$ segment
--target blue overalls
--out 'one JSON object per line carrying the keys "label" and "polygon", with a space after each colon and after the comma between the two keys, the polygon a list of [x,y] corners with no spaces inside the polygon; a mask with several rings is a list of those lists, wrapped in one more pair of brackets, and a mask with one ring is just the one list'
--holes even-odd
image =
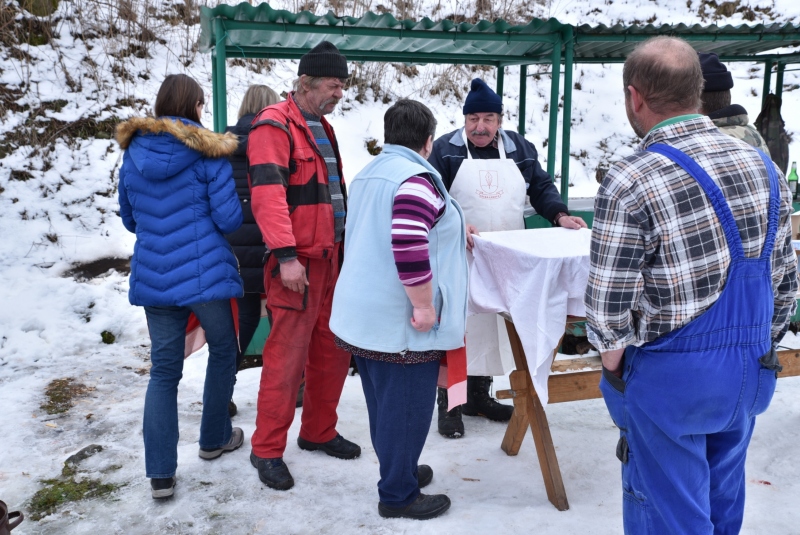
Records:
{"label": "blue overalls", "polygon": [[625,535],[666,534],[738,534],[743,518],[745,485],[744,470],[746,452],[753,430],[756,416],[767,409],[775,389],[779,366],[771,342],[771,322],[774,310],[771,259],[778,223],[780,202],[779,179],[771,161],[761,154],[770,176],[769,228],[760,258],[745,258],[738,228],[721,190],[698,164],[678,149],[657,143],[647,150],[666,156],[687,171],[705,191],[723,227],[731,257],[726,283],[717,301],[692,322],[640,347],[628,346],[625,351],[622,380],[605,371],[599,384],[610,414],[621,432],[616,454],[622,463],[623,511]]}

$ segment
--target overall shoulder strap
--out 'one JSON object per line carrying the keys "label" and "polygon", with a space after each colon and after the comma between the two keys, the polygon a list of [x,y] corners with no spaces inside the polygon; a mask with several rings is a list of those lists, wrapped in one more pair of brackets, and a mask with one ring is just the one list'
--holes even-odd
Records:
{"label": "overall shoulder strap", "polygon": [[760,156],[767,170],[769,179],[770,189],[768,224],[767,234],[760,258],[765,259],[770,258],[775,244],[775,240],[780,214],[780,205],[781,201],[780,188],[780,178],[776,171],[775,166],[770,158],[760,150],[756,149]]}
{"label": "overall shoulder strap", "polygon": [[744,258],[744,253],[738,228],[732,213],[721,190],[702,167],[693,159],[680,150],[665,144],[658,143],[648,147],[647,151],[663,155],[685,170],[691,176],[695,179],[704,191],[719,219],[724,231],[732,259]]}

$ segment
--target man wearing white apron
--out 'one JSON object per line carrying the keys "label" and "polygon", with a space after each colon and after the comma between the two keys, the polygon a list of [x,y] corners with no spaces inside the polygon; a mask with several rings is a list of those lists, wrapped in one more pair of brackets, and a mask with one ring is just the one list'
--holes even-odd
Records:
{"label": "man wearing white apron", "polygon": [[[527,196],[536,211],[555,225],[574,229],[587,227],[582,219],[570,215],[550,177],[539,164],[536,151],[532,144],[515,132],[502,130],[502,99],[480,79],[474,79],[464,105],[465,127],[446,134],[435,141],[429,161],[440,173],[449,193],[462,207],[467,222],[483,232],[524,229],[524,212]],[[465,434],[461,413],[473,416],[483,416],[496,421],[509,421],[514,407],[500,403],[491,397],[490,390],[493,375],[502,375],[514,367],[506,329],[497,315],[487,314],[468,317],[466,339],[468,382],[466,404],[447,412],[447,391],[440,388],[437,401],[439,413],[438,430],[444,437],[457,438]]]}

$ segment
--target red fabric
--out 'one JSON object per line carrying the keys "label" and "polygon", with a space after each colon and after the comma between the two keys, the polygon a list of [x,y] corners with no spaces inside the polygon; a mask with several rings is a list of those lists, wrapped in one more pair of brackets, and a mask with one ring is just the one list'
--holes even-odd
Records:
{"label": "red fabric", "polygon": [[[249,164],[248,177],[251,189],[252,211],[268,248],[278,257],[298,255],[313,258],[330,258],[334,244],[334,219],[329,190],[327,166],[315,143],[314,138],[293,98],[290,94],[287,100],[264,109],[255,117],[248,141],[247,155]],[[339,152],[334,131],[323,116],[321,120],[339,162]],[[339,172],[343,193],[345,188],[341,166]]]}
{"label": "red fabric", "polygon": [[467,364],[466,351],[466,346],[460,347],[462,348],[447,351],[445,357],[441,362],[438,386],[448,389],[448,411],[459,405],[465,404],[466,400]]}
{"label": "red fabric", "polygon": [[263,365],[258,400],[256,428],[251,440],[253,452],[264,459],[282,457],[286,446],[288,430],[292,423],[295,413],[296,396],[305,371],[305,387],[300,434],[305,440],[320,443],[336,438],[337,408],[349,366],[350,355],[335,345],[334,336],[329,327],[334,287],[338,276],[341,245],[337,245],[331,258],[325,259],[298,257],[299,261],[306,267],[309,284],[305,295],[290,290],[281,283],[278,261],[272,256],[265,269],[265,287],[267,294],[267,306],[271,316],[272,328],[262,353]]}
{"label": "red fabric", "polygon": [[[184,358],[188,358],[192,354],[202,348],[206,343],[205,333],[194,313],[190,313],[188,320],[185,339]],[[238,309],[238,303],[235,297],[230,300],[237,340],[238,341],[239,326]]]}

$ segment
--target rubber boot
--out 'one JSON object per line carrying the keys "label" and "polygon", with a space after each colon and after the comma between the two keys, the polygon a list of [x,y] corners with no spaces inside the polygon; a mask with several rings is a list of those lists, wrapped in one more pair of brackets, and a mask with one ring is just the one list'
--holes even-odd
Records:
{"label": "rubber boot", "polygon": [[448,412],[447,410],[448,404],[448,397],[447,390],[443,388],[438,388],[437,404],[438,406],[438,432],[443,436],[447,438],[461,438],[464,434],[464,426],[461,414],[461,406],[458,406]]}
{"label": "rubber boot", "polygon": [[484,416],[491,420],[504,422],[510,420],[513,413],[513,406],[505,405],[499,402],[490,395],[490,389],[493,381],[492,377],[482,376],[468,376],[467,381],[467,401],[462,407],[463,414],[470,416]]}

